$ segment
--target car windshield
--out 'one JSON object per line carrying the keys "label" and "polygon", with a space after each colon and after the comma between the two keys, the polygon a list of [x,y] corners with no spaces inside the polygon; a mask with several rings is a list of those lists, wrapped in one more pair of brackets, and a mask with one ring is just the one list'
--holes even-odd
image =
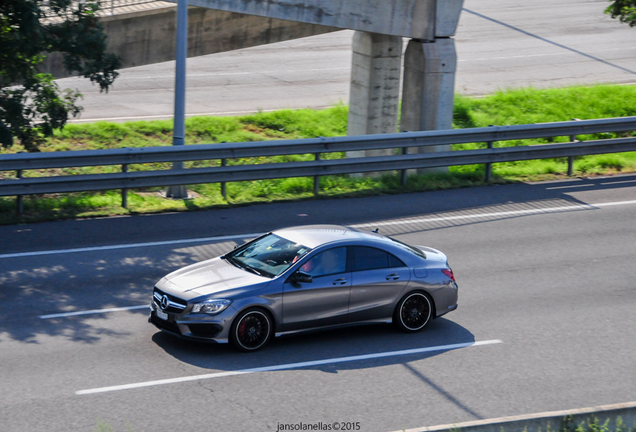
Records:
{"label": "car windshield", "polygon": [[240,247],[223,257],[225,259],[236,266],[265,277],[273,278],[282,273],[303,256],[311,250],[311,249],[303,245],[295,243],[271,233],[254,240]]}
{"label": "car windshield", "polygon": [[386,238],[388,238],[410,252],[415,254],[420,257],[427,259],[426,255],[423,251],[418,248],[409,245],[393,238],[389,237]]}

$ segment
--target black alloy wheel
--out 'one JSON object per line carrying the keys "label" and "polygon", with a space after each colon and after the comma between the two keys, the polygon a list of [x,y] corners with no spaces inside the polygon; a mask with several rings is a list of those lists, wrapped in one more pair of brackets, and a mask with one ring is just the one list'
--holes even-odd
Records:
{"label": "black alloy wheel", "polygon": [[432,309],[431,302],[426,294],[418,292],[407,294],[399,303],[395,311],[394,322],[402,331],[409,332],[415,332],[424,328],[430,320],[432,313]]}
{"label": "black alloy wheel", "polygon": [[258,309],[250,309],[241,313],[237,318],[232,325],[230,336],[230,342],[238,349],[245,352],[250,352],[258,350],[268,342],[272,335],[272,327],[271,320],[267,313]]}

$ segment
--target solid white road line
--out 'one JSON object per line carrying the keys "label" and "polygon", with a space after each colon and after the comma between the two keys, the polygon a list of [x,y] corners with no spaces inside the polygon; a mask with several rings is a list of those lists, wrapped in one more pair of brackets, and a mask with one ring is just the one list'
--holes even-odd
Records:
{"label": "solid white road line", "polygon": [[[511,211],[472,214],[453,216],[430,218],[425,217],[382,222],[351,225],[351,227],[366,227],[371,226],[375,227],[417,223],[448,221],[466,219],[478,219],[488,217],[500,217],[539,214],[578,210],[591,210],[597,208],[613,206],[633,205],[636,204],[636,200],[627,201],[587,204],[574,204],[570,206],[563,206]],[[140,243],[69,249],[26,252],[5,254],[0,254],[0,259],[73,253],[123,249],[181,244],[208,242],[214,242],[258,237],[263,233],[251,233],[247,234],[213,237]]]}
{"label": "solid white road line", "polygon": [[146,247],[171,245],[178,244],[183,244],[207,242],[214,242],[247,238],[254,238],[261,235],[261,233],[255,234],[247,234],[213,237],[165,241],[141,243],[124,244],[94,247],[80,248],[57,250],[40,251],[5,254],[1,254],[0,259],[5,258],[28,257],[33,256],[62,254],[88,252]]}
{"label": "solid white road line", "polygon": [[151,381],[123,385],[75,391],[76,395],[83,395],[101,393],[133,389],[138,388],[155,386],[210,379],[239,375],[311,367],[329,364],[358,361],[390,357],[410,355],[429,352],[453,350],[457,349],[483,345],[500,344],[502,340],[490,340],[484,341],[456,344],[397,351],[384,352],[372,354],[335,358],[263,367],[192,376]]}
{"label": "solid white road line", "polygon": [[[170,113],[168,114],[163,114],[139,116],[113,117],[101,118],[95,118],[77,119],[69,120],[69,123],[85,123],[101,121],[125,121],[151,119],[172,119],[174,114]],[[278,110],[272,109],[264,109],[257,111],[253,110],[235,111],[223,111],[186,114],[185,117],[208,116],[229,116],[251,114],[258,112],[273,112]],[[328,108],[328,106],[318,106],[313,109],[319,109]]]}
{"label": "solid white road line", "polygon": [[113,308],[100,309],[81,311],[77,311],[44,315],[39,316],[40,319],[50,319],[67,317],[83,315],[95,314],[115,312],[123,311],[145,309],[143,308],[149,309],[149,305],[148,304],[144,305],[133,306]]}

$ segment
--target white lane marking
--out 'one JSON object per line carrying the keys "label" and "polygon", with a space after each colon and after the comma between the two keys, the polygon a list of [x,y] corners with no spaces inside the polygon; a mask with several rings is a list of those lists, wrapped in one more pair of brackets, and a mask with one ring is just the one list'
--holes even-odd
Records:
{"label": "white lane marking", "polygon": [[[100,118],[77,119],[69,120],[69,123],[85,123],[101,121],[124,121],[131,120],[154,119],[173,119],[173,113],[167,113],[165,114],[139,116],[114,117]],[[279,111],[276,109],[265,109],[261,110],[228,111],[198,113],[186,114],[186,117],[205,116],[227,116],[238,115],[253,114],[259,112],[270,112]],[[320,109],[329,108],[330,106],[325,105],[323,106],[317,106],[311,108],[313,109]],[[303,107],[297,109],[303,109]]]}
{"label": "white lane marking", "polygon": [[[253,71],[229,72],[223,71],[206,73],[196,72],[191,72],[187,74],[187,78],[208,78],[220,76],[222,77],[231,76],[260,75],[271,75],[280,74],[281,70],[274,70],[266,71],[255,70]],[[158,74],[154,75],[150,74],[125,74],[119,78],[126,83],[133,81],[143,81],[163,79],[174,80],[174,74]],[[350,69],[350,67],[335,67],[333,68],[292,69],[283,69],[282,72],[289,74],[328,71],[334,71],[339,70],[346,71]],[[615,51],[627,49],[628,48],[614,48]]]}
{"label": "white lane marking", "polygon": [[[553,56],[554,57],[559,56],[559,57],[579,55],[578,53],[574,52],[556,52],[552,53],[545,53],[524,55],[508,56],[495,57],[469,58],[464,58],[457,61],[461,62],[482,61],[505,60],[524,58],[547,57]],[[626,47],[617,48],[604,50],[596,50],[588,51],[588,53],[607,53],[611,51],[618,51],[625,52]]]}
{"label": "white lane marking", "polygon": [[384,352],[372,354],[342,357],[272,366],[239,370],[192,376],[135,383],[115,386],[105,387],[76,391],[75,395],[83,395],[101,393],[133,389],[138,388],[155,386],[210,379],[239,375],[273,371],[295,369],[337,363],[349,362],[390,357],[410,355],[429,352],[453,350],[463,348],[495,344],[501,344],[502,340],[489,340],[484,341],[446,345],[406,350]]}
{"label": "white lane marking", "polygon": [[606,203],[592,204],[593,206],[598,207],[603,207],[616,206],[625,205],[636,204],[636,200],[631,200],[631,201],[611,202]]}
{"label": "white lane marking", "polygon": [[362,227],[371,226],[375,227],[417,223],[446,221],[492,217],[514,216],[523,215],[549,213],[553,213],[565,211],[580,210],[590,210],[599,207],[627,205],[636,204],[636,200],[627,201],[608,203],[588,204],[542,208],[531,209],[500,212],[486,213],[452,216],[433,218],[403,219],[403,220],[374,223],[368,223],[353,225],[351,227]]}
{"label": "white lane marking", "polygon": [[[418,223],[448,221],[466,219],[478,219],[488,217],[496,217],[552,213],[564,211],[581,210],[590,210],[602,207],[630,205],[636,204],[636,200],[626,201],[575,205],[500,212],[486,213],[479,213],[464,215],[430,218],[427,217],[383,222],[349,225],[352,227],[385,226]],[[4,254],[0,254],[0,259],[60,254],[100,251],[146,247],[207,242],[214,242],[247,238],[254,238],[263,234],[261,233],[250,233],[247,234],[189,239],[115,245],[70,249],[39,251]]]}
{"label": "white lane marking", "polygon": [[110,308],[90,310],[69,312],[44,315],[39,316],[40,319],[49,319],[67,317],[83,315],[95,314],[115,312],[132,310],[136,310],[145,308],[149,309],[149,305],[145,305],[131,306],[126,307]]}
{"label": "white lane marking", "polygon": [[245,238],[254,238],[260,236],[262,233],[256,234],[247,234],[213,237],[165,241],[142,243],[124,244],[104,246],[56,250],[39,251],[5,254],[1,254],[0,259],[7,258],[27,257],[34,256],[60,254],[88,252],[123,249],[136,248],[143,247],[162,246],[177,244],[182,244],[206,242],[213,242],[229,240],[235,240]]}

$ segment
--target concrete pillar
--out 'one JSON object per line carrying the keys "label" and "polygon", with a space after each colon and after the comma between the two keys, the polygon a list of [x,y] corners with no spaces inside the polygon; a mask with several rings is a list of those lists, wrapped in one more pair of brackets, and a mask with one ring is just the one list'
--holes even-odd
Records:
{"label": "concrete pillar", "polygon": [[[350,103],[348,121],[348,135],[359,135],[389,133],[397,133],[397,118],[398,112],[401,69],[402,43],[402,37],[356,31],[353,38],[352,48],[353,52],[350,91]],[[346,157],[374,156],[388,154],[392,154],[392,150],[380,150],[348,152]]]}
{"label": "concrete pillar", "polygon": [[[404,65],[404,76],[400,131],[417,131],[451,129],[453,117],[455,76],[457,61],[454,39],[450,38],[437,38],[431,42],[427,42],[416,40],[409,41],[405,54]],[[409,153],[443,151],[450,150],[449,146],[418,147],[409,149]],[[446,171],[447,167],[434,171]]]}

